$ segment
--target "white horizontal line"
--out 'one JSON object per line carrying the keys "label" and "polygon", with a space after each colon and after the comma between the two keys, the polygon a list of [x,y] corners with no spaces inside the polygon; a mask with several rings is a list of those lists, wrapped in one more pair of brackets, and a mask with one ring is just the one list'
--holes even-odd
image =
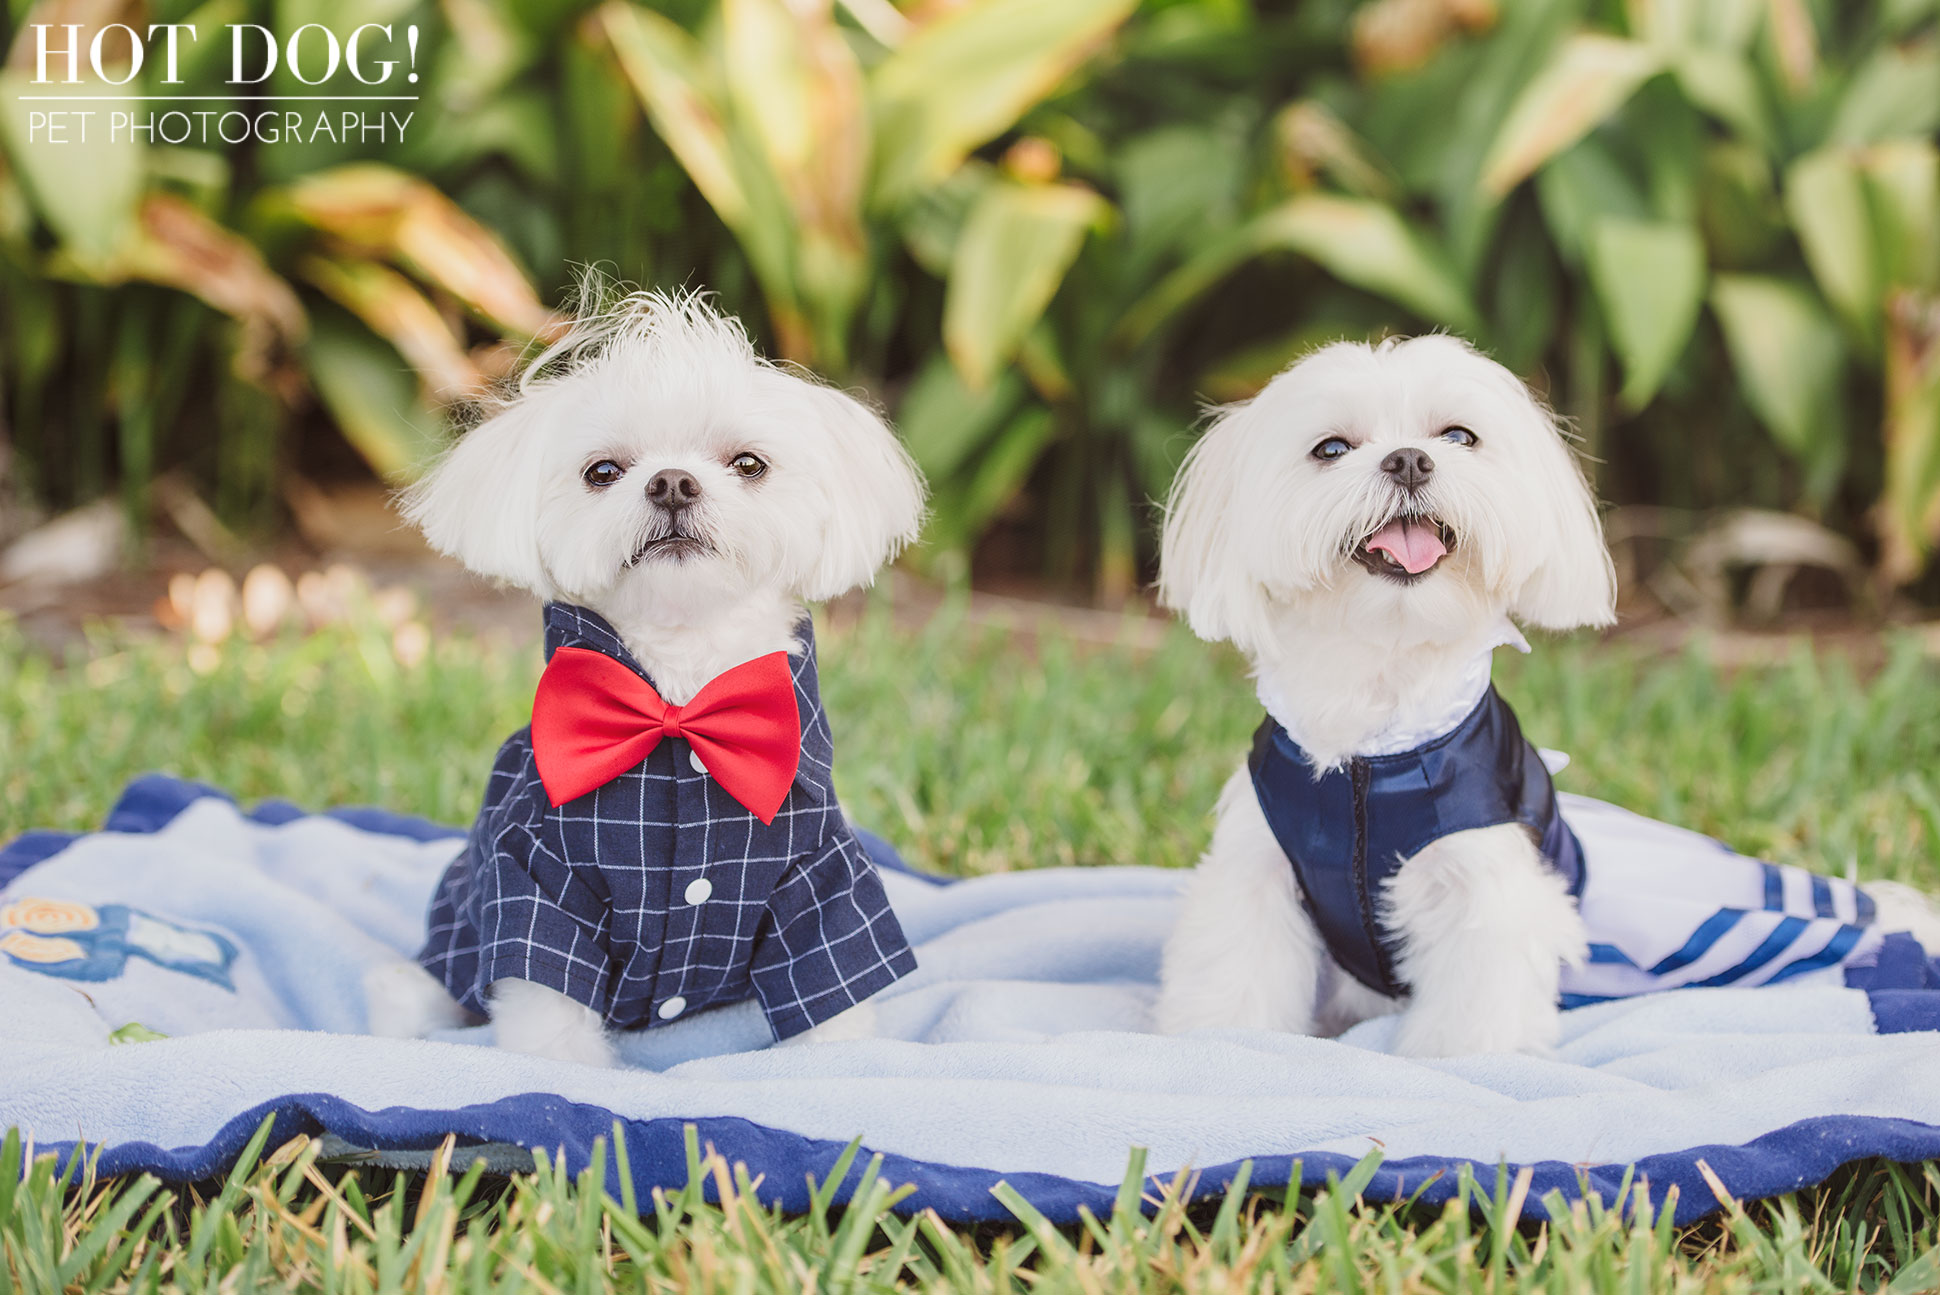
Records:
{"label": "white horizontal line", "polygon": [[25,101],[110,101],[133,102],[220,101],[328,101],[351,102],[419,101],[419,96],[298,95],[207,95],[151,96],[79,95],[67,96],[45,95],[19,95],[19,99]]}

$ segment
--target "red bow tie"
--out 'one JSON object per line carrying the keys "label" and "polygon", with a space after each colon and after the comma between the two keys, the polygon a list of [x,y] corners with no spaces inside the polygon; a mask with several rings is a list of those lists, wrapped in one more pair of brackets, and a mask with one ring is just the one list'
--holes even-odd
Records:
{"label": "red bow tie", "polygon": [[787,655],[780,651],[740,664],[713,679],[684,706],[669,705],[648,682],[617,660],[585,648],[563,647],[556,650],[540,679],[534,703],[531,731],[537,768],[552,805],[556,807],[602,786],[643,761],[666,736],[683,737],[721,787],[765,824],[772,822],[792,787],[800,756],[802,732]]}

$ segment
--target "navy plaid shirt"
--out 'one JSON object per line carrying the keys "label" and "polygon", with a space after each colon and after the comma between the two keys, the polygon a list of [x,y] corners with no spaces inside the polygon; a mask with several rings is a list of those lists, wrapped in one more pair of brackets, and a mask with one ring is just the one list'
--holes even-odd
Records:
{"label": "navy plaid shirt", "polygon": [[[818,692],[812,622],[805,616],[797,631],[803,648],[790,657],[804,743],[795,783],[772,823],[764,825],[696,765],[684,738],[664,738],[640,765],[584,796],[552,808],[535,765],[529,727],[512,735],[500,750],[482,807],[466,845],[433,894],[421,962],[466,1008],[485,1013],[484,992],[495,981],[514,977],[549,987],[591,1007],[615,1028],[651,1027],[708,1008],[757,997],[777,1038],[788,1038],[834,1016],[914,970],[915,959],[867,855],[843,816],[832,786],[832,738]],[[587,609],[554,603],[545,608],[546,656],[567,645],[598,651],[647,676],[608,623]]]}

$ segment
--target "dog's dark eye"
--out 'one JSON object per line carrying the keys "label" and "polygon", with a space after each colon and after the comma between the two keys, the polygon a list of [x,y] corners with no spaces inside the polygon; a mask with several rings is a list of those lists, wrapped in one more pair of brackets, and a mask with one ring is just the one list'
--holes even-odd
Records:
{"label": "dog's dark eye", "polygon": [[1311,452],[1313,458],[1323,461],[1331,461],[1341,458],[1352,450],[1353,446],[1342,437],[1330,437],[1317,444]]}
{"label": "dog's dark eye", "polygon": [[1444,429],[1440,434],[1441,439],[1447,440],[1455,444],[1472,448],[1479,445],[1479,438],[1468,428],[1458,425],[1453,425]]}
{"label": "dog's dark eye", "polygon": [[729,466],[744,479],[754,479],[764,474],[769,466],[765,461],[753,454],[744,452],[732,459]]}
{"label": "dog's dark eye", "polygon": [[625,469],[615,461],[606,459],[595,462],[584,470],[583,479],[589,486],[602,489],[617,483],[625,475]]}

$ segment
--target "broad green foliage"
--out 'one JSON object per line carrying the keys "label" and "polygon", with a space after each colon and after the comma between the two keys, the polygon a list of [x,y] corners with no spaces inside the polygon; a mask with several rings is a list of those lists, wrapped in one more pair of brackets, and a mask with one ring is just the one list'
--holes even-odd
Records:
{"label": "broad green foliage", "polygon": [[1604,308],[1613,346],[1623,364],[1624,382],[1619,399],[1629,409],[1643,408],[1656,395],[1689,336],[1704,298],[1704,249],[1695,227],[1684,223],[1631,221],[1609,217],[1595,222],[1585,256],[1592,284]]}
{"label": "broad green foliage", "polygon": [[[1940,10],[1934,0],[1718,0],[1589,5],[1582,0],[961,0],[571,0],[495,5],[398,0],[377,7],[425,31],[425,96],[408,145],[26,148],[16,112],[0,124],[0,340],[8,418],[28,487],[57,502],[100,493],[119,471],[138,505],[147,474],[189,460],[243,520],[271,489],[279,445],[328,417],[382,474],[407,475],[435,445],[440,409],[506,368],[584,263],[643,284],[709,286],[756,327],[769,350],[883,398],[928,471],[937,496],[926,558],[970,552],[998,532],[1055,579],[1115,600],[1151,574],[1154,511],[1207,400],[1243,398],[1317,341],[1444,328],[1467,335],[1538,385],[1578,428],[1622,503],[1793,508],[1873,543],[1884,585],[1919,581],[1940,530]],[[289,22],[310,8],[224,0],[223,19]],[[208,59],[186,73],[210,90]]]}
{"label": "broad green foliage", "polygon": [[[1053,573],[1088,573],[1102,595],[1122,594],[1150,555],[1148,500],[1159,497],[1189,435],[1194,396],[1244,394],[1313,342],[1330,336],[1451,327],[1549,385],[1604,458],[1623,453],[1630,419],[1710,423],[1720,381],[1796,466],[1767,502],[1825,512],[1849,480],[1867,480],[1883,455],[1886,495],[1873,523],[1890,583],[1917,576],[1940,523],[1940,430],[1928,425],[1940,369],[1939,156],[1940,37],[1931,4],[1867,6],[1864,14],[1805,3],[1625,6],[1592,18],[1570,0],[1503,0],[1499,7],[1372,2],[1350,10],[1151,2],[1118,24],[1111,46],[1056,87],[1020,62],[1013,78],[984,65],[994,87],[1031,83],[1042,104],[1014,95],[981,123],[987,138],[1017,126],[999,176],[952,153],[914,185],[905,166],[877,168],[883,199],[867,207],[874,244],[901,235],[920,268],[945,282],[940,339],[968,391],[946,401],[932,360],[896,411],[915,445],[952,447],[930,470],[939,490],[937,546],[969,545],[1028,482],[1035,487],[1037,529]],[[900,86],[896,114],[873,121],[880,140],[929,120],[902,69],[913,51],[942,45],[938,26],[858,39],[865,79]],[[1325,68],[1289,103],[1281,63],[1266,50]],[[1257,263],[1283,288],[1276,296],[1245,291],[1242,268]],[[731,48],[740,10],[721,5],[712,38]],[[950,12],[958,25],[1011,6],[975,0]],[[992,394],[996,367],[1008,362],[1025,381]],[[1026,43],[1047,60],[1068,50],[1046,36]],[[1097,10],[1073,5],[1065,35]],[[934,356],[926,319],[913,340]],[[1319,276],[1271,268],[1292,258]]]}
{"label": "broad green foliage", "polygon": [[[858,308],[893,239],[895,212],[952,177],[972,149],[1011,129],[1130,8],[1133,0],[971,0],[914,29],[902,17],[869,33],[882,48],[866,69],[830,2],[791,4],[778,0],[722,0],[699,39],[647,6],[612,0],[600,10],[601,20],[651,121],[750,258],[784,355],[841,376],[848,369]],[[1014,346],[1017,329],[1041,313],[1091,217],[1086,190],[1038,185],[1018,192],[1009,204],[985,202],[970,230],[969,268],[952,274],[951,347],[979,375]],[[1004,229],[1006,213],[1027,228]],[[966,307],[962,284],[979,295]],[[1051,240],[1040,252],[1033,234]]]}
{"label": "broad green foliage", "polygon": [[991,383],[998,365],[1014,357],[1023,337],[1041,316],[1075,258],[1089,229],[1101,222],[1106,205],[1095,192],[1080,186],[1056,184],[1028,185],[999,181],[986,185],[967,216],[952,256],[944,319],[944,341],[951,357],[968,382],[979,389]]}
{"label": "broad green foliage", "polygon": [[1841,403],[1847,357],[1840,330],[1820,300],[1804,286],[1790,280],[1748,275],[1720,275],[1711,300],[1736,370],[1744,381],[1746,399],[1781,445],[1804,460],[1840,450],[1835,433],[1843,431],[1844,419]]}

